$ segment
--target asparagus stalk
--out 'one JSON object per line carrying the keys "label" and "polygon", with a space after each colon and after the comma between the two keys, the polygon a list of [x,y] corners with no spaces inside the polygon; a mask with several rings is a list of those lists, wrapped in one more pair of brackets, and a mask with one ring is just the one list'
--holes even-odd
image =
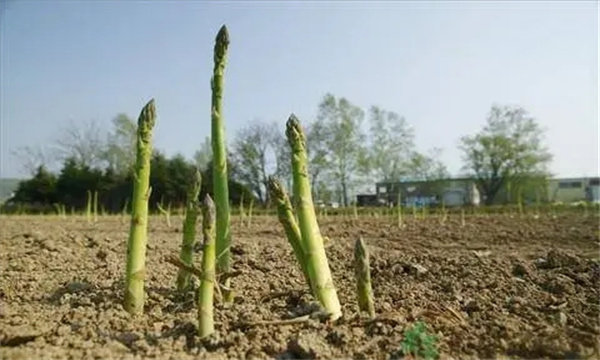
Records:
{"label": "asparagus stalk", "polygon": [[87,195],[86,212],[87,222],[90,223],[92,222],[92,194],[90,190],[87,190]]}
{"label": "asparagus stalk", "polygon": [[302,238],[300,230],[296,221],[291,203],[288,196],[279,181],[270,176],[267,183],[271,198],[275,203],[277,210],[279,220],[283,227],[287,238],[293,249],[294,254],[300,266],[309,287],[311,287],[311,283],[307,267],[305,252],[302,246]]}
{"label": "asparagus stalk", "polygon": [[122,216],[126,216],[128,211],[129,199],[130,198],[126,198],[122,209]]}
{"label": "asparagus stalk", "polygon": [[[193,265],[193,257],[196,234],[196,225],[198,214],[198,198],[201,186],[201,174],[199,170],[196,170],[194,182],[189,186],[187,197],[187,207],[183,227],[183,233],[182,246],[180,252],[180,260],[187,265]],[[190,283],[191,274],[184,269],[180,269],[178,273],[177,282],[177,288],[179,291],[183,291],[187,289]]]}
{"label": "asparagus stalk", "polygon": [[161,214],[162,213],[165,217],[165,220],[168,228],[171,228],[170,213],[170,208],[171,206],[169,202],[167,209],[164,208],[162,199],[161,198],[161,202],[157,203],[157,208]]}
{"label": "asparagus stalk", "polygon": [[98,218],[98,192],[96,189],[93,194],[93,216],[94,222],[97,222]]}
{"label": "asparagus stalk", "polygon": [[246,227],[250,227],[252,216],[253,207],[254,203],[254,197],[251,197],[248,210],[248,215],[246,221]]}
{"label": "asparagus stalk", "polygon": [[145,264],[147,237],[148,203],[151,190],[149,182],[150,174],[150,161],[152,153],[152,131],[157,117],[153,98],[143,108],[138,119],[137,138],[137,155],[133,186],[133,194],[131,222],[127,250],[126,282],[125,287],[124,306],[125,310],[132,314],[139,314],[143,312],[145,293],[144,295]]}
{"label": "asparagus stalk", "polygon": [[[226,143],[223,116],[223,102],[224,72],[227,59],[227,54],[229,39],[227,28],[224,24],[217,34],[214,49],[214,65],[213,76],[211,80],[212,96],[211,133],[213,156],[213,183],[216,208],[216,235],[217,269],[219,273],[229,273],[231,269],[231,258],[230,247],[231,243],[230,224],[229,191],[228,187],[227,164]],[[223,284],[224,303],[231,303],[233,299],[233,294],[230,287],[230,279],[228,277]]]}
{"label": "asparagus stalk", "polygon": [[240,217],[240,226],[242,226],[245,224],[245,220],[244,201],[244,195],[242,191],[239,207]]}
{"label": "asparagus stalk", "polygon": [[369,260],[369,254],[363,239],[362,238],[358,238],[355,244],[354,251],[354,260],[355,276],[357,284],[357,293],[359,309],[361,311],[367,312],[371,319],[375,316],[373,295],[371,282]]}
{"label": "asparagus stalk", "polygon": [[201,283],[197,293],[198,311],[198,320],[199,324],[198,329],[199,337],[203,339],[214,332],[213,306],[214,290],[216,285],[216,275],[215,268],[216,264],[215,237],[215,205],[207,193],[203,203],[203,233],[204,241],[202,263],[202,272]]}
{"label": "asparagus stalk", "polygon": [[287,123],[286,135],[291,148],[292,157],[293,189],[294,199],[297,205],[298,218],[302,239],[302,243],[305,250],[305,261],[311,281],[311,287],[322,307],[329,313],[332,320],[339,318],[342,314],[340,305],[329,267],[328,262],[316,217],[308,175],[308,169],[305,136],[297,118],[292,114]]}
{"label": "asparagus stalk", "polygon": [[402,228],[403,227],[402,208],[402,201],[401,192],[402,191],[398,190],[397,203],[397,224],[399,228]]}

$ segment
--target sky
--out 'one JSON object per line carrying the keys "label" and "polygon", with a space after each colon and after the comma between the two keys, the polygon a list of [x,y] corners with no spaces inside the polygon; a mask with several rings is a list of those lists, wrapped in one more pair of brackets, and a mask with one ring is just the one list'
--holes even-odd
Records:
{"label": "sky", "polygon": [[293,111],[303,123],[314,121],[319,102],[327,92],[346,99],[366,110],[373,104],[402,115],[415,130],[417,151],[440,146],[443,160],[452,174],[459,174],[462,166],[459,138],[481,130],[492,104],[522,106],[546,129],[546,144],[555,157],[550,169],[557,177],[598,176],[598,2],[452,1],[165,1],[59,1],[7,0],[0,3],[0,177],[28,176],[13,151],[24,146],[49,147],[67,125],[92,121],[109,131],[111,118],[123,112],[136,119],[147,100],[155,98],[158,116],[155,132],[155,146],[170,155],[181,153],[190,158],[210,132],[210,83],[214,38],[221,25],[227,24],[231,41],[225,82],[224,109],[227,137],[230,142],[241,127],[256,119],[278,123],[283,133],[286,119]]}

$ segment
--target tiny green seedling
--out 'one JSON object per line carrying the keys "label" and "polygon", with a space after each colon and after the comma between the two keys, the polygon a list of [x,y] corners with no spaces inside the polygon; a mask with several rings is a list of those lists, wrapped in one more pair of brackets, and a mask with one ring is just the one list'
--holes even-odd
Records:
{"label": "tiny green seedling", "polygon": [[404,332],[404,338],[401,344],[401,350],[405,358],[415,359],[433,360],[439,358],[439,352],[437,348],[437,337],[428,333],[425,324],[421,321],[417,322],[411,327]]}

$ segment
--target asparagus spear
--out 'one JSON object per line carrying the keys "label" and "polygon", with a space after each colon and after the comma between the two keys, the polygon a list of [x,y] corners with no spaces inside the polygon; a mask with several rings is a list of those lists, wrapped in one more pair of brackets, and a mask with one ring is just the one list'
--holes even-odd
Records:
{"label": "asparagus spear", "polygon": [[297,118],[292,114],[287,123],[286,135],[291,148],[292,156],[293,188],[293,193],[297,208],[298,218],[302,239],[302,245],[305,250],[306,264],[311,281],[311,287],[322,307],[329,313],[332,320],[339,318],[342,314],[340,305],[329,267],[328,262],[316,217],[308,175],[308,169],[305,136]]}
{"label": "asparagus spear", "polygon": [[[180,260],[187,265],[192,265],[193,261],[194,248],[196,235],[196,225],[198,214],[198,198],[201,186],[201,174],[199,170],[196,170],[194,182],[190,186],[188,190],[187,207],[183,228],[183,235],[182,246],[180,252]],[[180,269],[178,273],[177,282],[177,288],[180,292],[186,290],[189,286],[191,274],[183,269]]]}
{"label": "asparagus spear", "polygon": [[357,284],[357,293],[359,310],[367,312],[371,319],[375,316],[373,295],[371,281],[368,250],[362,238],[358,238],[355,244],[354,251],[354,260],[355,276]]}
{"label": "asparagus spear", "polygon": [[202,272],[201,283],[197,293],[198,311],[198,320],[199,324],[198,329],[199,337],[203,338],[208,336],[214,332],[213,304],[214,292],[215,286],[219,286],[216,283],[215,265],[216,261],[215,242],[215,207],[213,202],[208,193],[204,199],[203,208],[203,229],[204,245],[202,261]]}
{"label": "asparagus spear", "polygon": [[288,240],[292,247],[296,258],[300,266],[309,287],[311,286],[311,284],[306,262],[305,250],[302,247],[302,239],[299,227],[296,221],[291,203],[288,196],[279,181],[273,177],[269,177],[267,184],[273,201],[275,202],[277,209],[279,220],[283,227]]}
{"label": "asparagus spear", "polygon": [[[227,28],[224,24],[217,34],[214,49],[214,65],[213,76],[211,80],[212,97],[211,133],[213,156],[213,183],[216,206],[216,243],[218,272],[227,273],[231,272],[231,258],[230,247],[231,243],[230,224],[229,191],[228,187],[226,143],[223,117],[222,113],[223,107],[222,103],[224,82],[224,72],[227,59],[227,54],[229,39]],[[229,277],[223,284],[224,302],[229,303],[233,301]]]}
{"label": "asparagus spear", "polygon": [[151,190],[149,183],[150,173],[150,161],[152,153],[152,131],[155,124],[156,114],[153,98],[143,108],[138,119],[137,140],[137,155],[135,172],[134,176],[132,210],[130,230],[127,252],[126,280],[124,302],[124,307],[130,314],[139,314],[143,312],[145,293],[144,295],[145,264],[147,237],[148,203]]}

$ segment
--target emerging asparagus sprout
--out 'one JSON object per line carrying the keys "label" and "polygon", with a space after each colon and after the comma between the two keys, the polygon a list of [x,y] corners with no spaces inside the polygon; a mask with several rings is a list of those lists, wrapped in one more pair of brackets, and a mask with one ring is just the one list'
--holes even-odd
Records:
{"label": "emerging asparagus sprout", "polygon": [[361,311],[367,312],[370,318],[374,318],[375,316],[373,293],[372,288],[370,272],[369,257],[368,251],[363,239],[362,238],[358,238],[355,244],[354,251],[354,263],[355,275],[357,286],[357,294],[359,309]]}
{"label": "emerging asparagus sprout", "polygon": [[296,221],[291,203],[287,194],[278,180],[270,176],[267,183],[269,189],[270,195],[277,208],[278,218],[284,229],[287,238],[293,250],[295,256],[300,266],[309,287],[311,286],[310,278],[308,272],[305,251],[302,246],[302,239],[300,230]]}
{"label": "emerging asparagus sprout", "polygon": [[98,220],[98,192],[96,189],[93,194],[93,216],[94,222],[97,222]]}
{"label": "emerging asparagus sprout", "polygon": [[399,228],[403,228],[404,227],[402,213],[402,199],[400,190],[398,191],[397,202],[397,208],[396,206],[397,214],[397,225]]}
{"label": "emerging asparagus sprout", "polygon": [[142,110],[138,120],[137,137],[137,154],[135,171],[133,183],[133,192],[132,211],[129,238],[127,246],[127,257],[124,304],[125,310],[132,314],[139,314],[143,312],[144,302],[144,288],[147,235],[148,205],[151,189],[149,185],[150,171],[150,161],[152,153],[152,131],[155,124],[156,114],[153,98],[146,105]]}
{"label": "emerging asparagus sprout", "polygon": [[166,209],[163,207],[163,203],[161,198],[161,202],[157,203],[157,208],[161,214],[162,214],[165,216],[165,220],[168,228],[171,228],[171,222],[170,218],[171,210],[171,205],[170,201]]}
{"label": "emerging asparagus sprout", "polygon": [[200,286],[197,293],[198,319],[199,324],[198,329],[199,338],[204,338],[210,335],[214,332],[213,302],[216,283],[216,275],[215,226],[215,207],[213,201],[207,193],[203,203],[203,225],[202,223],[204,241],[202,263],[202,274]]}
{"label": "emerging asparagus sprout", "polygon": [[[198,197],[200,192],[202,179],[200,171],[196,170],[194,182],[189,186],[187,197],[187,207],[183,227],[183,235],[182,244],[180,252],[180,260],[187,265],[193,265],[193,258],[196,235],[196,225],[198,214]],[[191,274],[187,271],[180,268],[177,279],[177,288],[179,291],[183,291],[187,289],[190,283]]]}
{"label": "emerging asparagus sprout", "polygon": [[89,190],[87,190],[87,195],[86,210],[86,214],[87,222],[90,223],[92,222],[92,192]]}

